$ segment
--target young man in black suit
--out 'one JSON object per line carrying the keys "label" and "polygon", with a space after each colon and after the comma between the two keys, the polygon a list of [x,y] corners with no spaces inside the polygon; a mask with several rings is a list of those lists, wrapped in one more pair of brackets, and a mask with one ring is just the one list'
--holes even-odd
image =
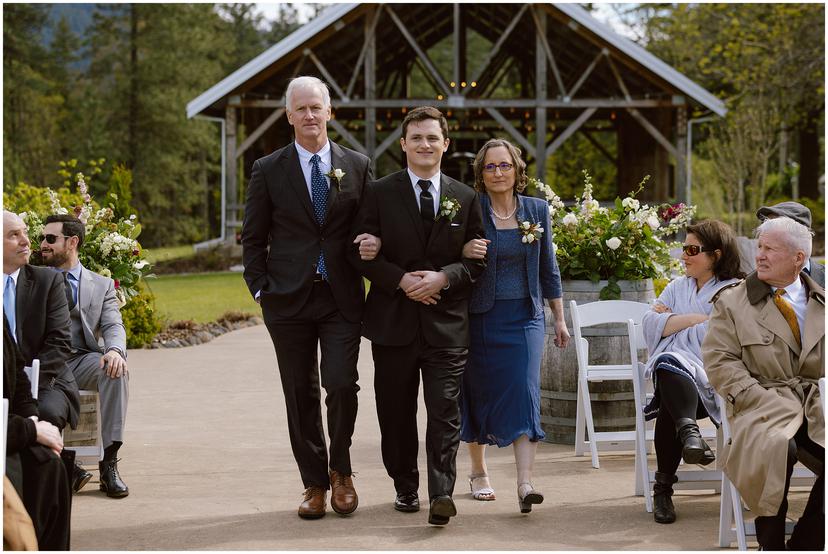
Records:
{"label": "young man in black suit", "polygon": [[462,259],[462,246],[469,240],[484,234],[478,194],[471,188],[441,173],[441,159],[449,144],[446,119],[440,111],[430,106],[411,110],[403,122],[400,143],[409,167],[369,184],[354,233],[369,233],[382,239],[381,251],[373,260],[365,261],[353,247],[349,258],[371,282],[363,322],[363,335],[371,340],[375,369],[375,394],[382,439],[382,460],[396,488],[395,508],[406,513],[419,510],[417,457],[418,437],[416,418],[419,382],[421,373],[428,416],[426,443],[431,524],[444,525],[457,513],[452,498],[456,475],[455,461],[459,440],[459,385],[466,361],[468,342],[468,301],[472,282],[485,268],[483,260]]}
{"label": "young man in black suit", "polygon": [[[318,78],[305,76],[293,79],[286,90],[286,114],[294,129],[296,141],[254,162],[248,190],[242,234],[244,277],[251,293],[262,306],[263,317],[274,344],[286,403],[290,441],[306,491],[297,515],[311,520],[325,515],[327,488],[331,488],[331,505],[338,514],[349,514],[357,508],[358,498],[353,485],[349,450],[357,412],[357,363],[364,298],[363,279],[346,260],[346,248],[350,243],[350,233],[366,183],[372,178],[368,157],[328,141],[326,126],[332,115],[328,87]],[[322,427],[320,403],[320,384],[325,387],[330,457]],[[371,237],[356,237],[362,251],[378,246]],[[317,347],[321,347],[321,364],[317,363]]]}

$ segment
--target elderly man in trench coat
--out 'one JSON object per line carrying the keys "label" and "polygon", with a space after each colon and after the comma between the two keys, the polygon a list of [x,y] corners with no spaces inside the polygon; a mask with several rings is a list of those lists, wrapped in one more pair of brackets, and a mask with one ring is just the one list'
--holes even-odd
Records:
{"label": "elderly man in trench coat", "polygon": [[732,437],[723,452],[724,471],[736,486],[747,505],[756,515],[757,540],[764,550],[785,550],[785,517],[787,510],[787,495],[792,468],[798,459],[818,475],[804,513],[794,529],[787,547],[797,550],[822,550],[824,543],[824,415],[817,381],[824,375],[824,290],[801,269],[811,253],[811,236],[808,229],[788,217],[766,220],[758,229],[759,245],[756,257],[757,270],[740,283],[722,290],[713,300],[715,304],[702,350],[705,366],[710,382],[725,401]]}

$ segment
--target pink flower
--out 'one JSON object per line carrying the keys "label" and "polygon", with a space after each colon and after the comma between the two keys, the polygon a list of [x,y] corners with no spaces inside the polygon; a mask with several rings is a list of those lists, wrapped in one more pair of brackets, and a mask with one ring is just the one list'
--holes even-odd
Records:
{"label": "pink flower", "polygon": [[114,279],[114,285],[115,289],[119,289],[120,287],[120,283],[118,279]]}

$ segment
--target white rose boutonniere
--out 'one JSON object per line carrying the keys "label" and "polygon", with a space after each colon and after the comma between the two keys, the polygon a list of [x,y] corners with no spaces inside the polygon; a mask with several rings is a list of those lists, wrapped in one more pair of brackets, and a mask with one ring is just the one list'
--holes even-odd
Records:
{"label": "white rose boutonniere", "polygon": [[341,179],[347,174],[341,169],[337,168],[333,168],[325,175],[333,181],[334,179],[336,182],[337,190],[341,192]]}
{"label": "white rose boutonniere", "polygon": [[461,207],[461,205],[456,198],[448,197],[441,197],[439,204],[439,211],[435,219],[439,219],[440,217],[444,217],[451,221],[456,215]]}
{"label": "white rose boutonniere", "polygon": [[528,221],[524,221],[519,224],[519,228],[522,235],[521,241],[526,244],[531,244],[541,239],[545,229],[538,223],[532,223]]}

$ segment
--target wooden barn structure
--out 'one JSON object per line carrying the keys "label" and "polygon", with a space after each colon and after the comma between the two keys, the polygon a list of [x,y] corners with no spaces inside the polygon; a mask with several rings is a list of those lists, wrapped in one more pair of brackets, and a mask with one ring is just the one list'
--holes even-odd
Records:
{"label": "wooden barn structure", "polygon": [[[372,157],[376,176],[398,169],[404,164],[398,144],[401,122],[408,108],[429,104],[440,108],[449,118],[451,146],[444,161],[444,172],[470,183],[470,159],[484,141],[494,136],[508,137],[520,145],[536,176],[544,178],[548,159],[577,132],[616,165],[618,194],[629,192],[645,173],[653,177],[643,200],[687,199],[689,189],[685,172],[691,113],[720,117],[727,111],[719,99],[638,45],[614,32],[576,4],[480,3],[431,4],[362,4],[331,4],[320,15],[207,90],[187,105],[187,115],[221,121],[223,132],[223,237],[232,237],[240,226],[243,199],[239,188],[254,160],[293,140],[285,113],[283,96],[290,78],[304,74],[316,75],[330,85],[334,115],[328,129],[332,139]],[[594,138],[599,133],[612,133],[616,147],[612,153]]]}

